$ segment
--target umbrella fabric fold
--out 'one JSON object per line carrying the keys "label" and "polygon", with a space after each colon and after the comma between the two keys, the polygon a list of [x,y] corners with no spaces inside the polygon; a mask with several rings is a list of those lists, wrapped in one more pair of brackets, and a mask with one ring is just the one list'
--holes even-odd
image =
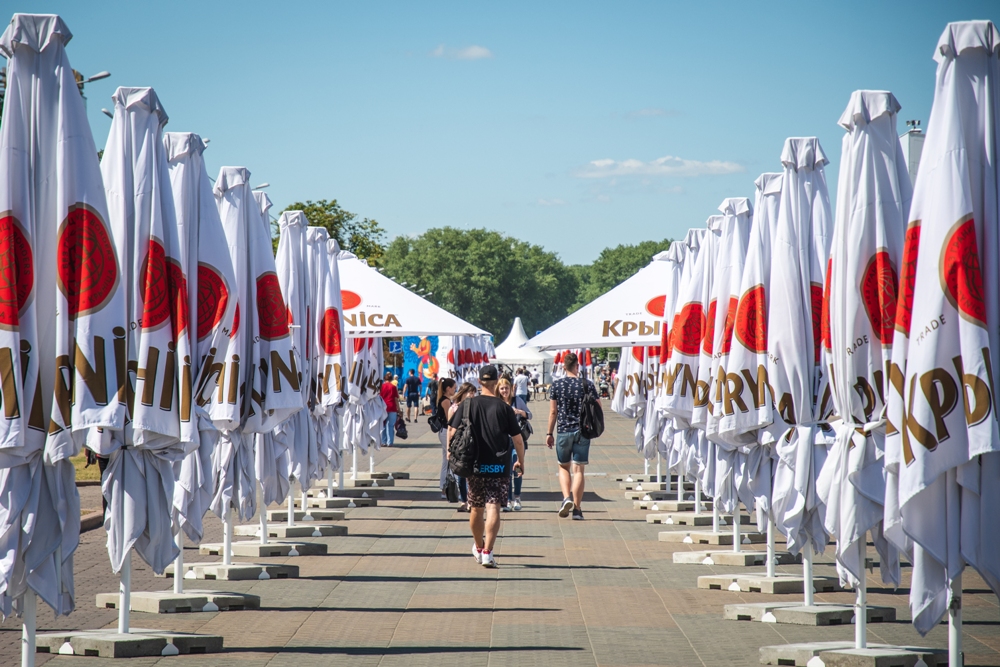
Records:
{"label": "umbrella fabric fold", "polygon": [[152,88],[119,88],[112,97],[115,112],[101,165],[113,238],[121,259],[128,318],[120,324],[127,330],[119,352],[130,363],[128,377],[118,396],[128,407],[130,420],[124,431],[93,433],[89,441],[97,452],[110,458],[102,484],[109,509],[104,519],[113,571],[119,572],[132,547],[159,574],[178,555],[171,528],[174,481],[173,465],[199,447],[198,423],[194,413],[190,364],[193,353],[189,336],[190,317],[187,282],[162,130],[169,118]]}
{"label": "umbrella fabric fold", "polygon": [[839,123],[847,132],[843,141],[836,218],[826,283],[822,326],[824,351],[837,422],[835,441],[817,482],[818,495],[826,507],[825,529],[837,540],[836,555],[841,579],[855,587],[864,581],[864,567],[857,544],[871,531],[879,557],[883,582],[900,585],[899,552],[882,534],[885,497],[884,445],[885,429],[883,397],[886,393],[885,369],[891,356],[898,287],[898,275],[911,196],[909,176],[895,129],[899,104],[891,93],[883,91],[855,91]]}
{"label": "umbrella fabric fold", "polygon": [[1000,459],[994,378],[1000,361],[1000,300],[998,296],[1000,253],[1000,187],[996,163],[1000,74],[1000,33],[991,21],[949,23],[933,53],[937,64],[935,93],[903,245],[889,384],[885,465],[887,473],[885,532],[899,548],[912,547],[913,573],[909,600],[914,627],[924,635],[943,618],[952,601],[951,585],[969,563],[996,593],[1000,593]]}
{"label": "umbrella fabric fold", "polygon": [[351,353],[348,360],[350,370],[347,380],[347,399],[344,405],[343,418],[344,446],[346,450],[356,447],[364,454],[368,453],[369,447],[381,449],[381,430],[387,416],[386,406],[380,395],[382,379],[382,346],[380,338],[354,338],[349,349]]}
{"label": "umbrella fabric fold", "polygon": [[114,353],[115,330],[126,322],[124,297],[96,150],[82,100],[64,47],[73,35],[59,16],[15,14],[0,39],[0,51],[7,59],[7,78],[0,132],[0,236],[4,288],[0,316],[0,390],[5,418],[0,421],[0,517],[0,614],[21,613],[21,598],[34,590],[59,616],[74,610],[73,556],[79,540],[80,505],[70,458],[78,453],[89,428],[122,429],[126,410],[114,397],[121,377]]}
{"label": "umbrella fabric fold", "polygon": [[830,409],[826,375],[821,364],[821,323],[823,287],[833,226],[824,168],[827,161],[817,138],[787,138],[782,154],[783,172],[781,200],[772,246],[767,339],[768,377],[773,388],[775,405],[774,422],[762,432],[762,443],[774,442],[779,461],[774,478],[772,504],[777,526],[787,537],[788,551],[798,553],[808,542],[816,552],[823,552],[828,538],[823,523],[823,507],[816,493],[816,478],[825,460],[831,434],[824,421]]}
{"label": "umbrella fabric fold", "polygon": [[344,344],[346,339],[343,331],[342,304],[338,264],[336,260],[340,250],[336,239],[329,239],[320,251],[327,255],[319,278],[320,288],[317,309],[315,338],[316,356],[315,384],[317,397],[314,412],[319,434],[319,445],[322,467],[340,468],[342,443],[337,420],[339,411],[342,405],[345,386],[345,369]]}
{"label": "umbrella fabric fold", "polygon": [[214,489],[211,510],[219,516],[225,517],[231,504],[241,520],[250,520],[256,510],[254,435],[268,432],[303,408],[298,360],[293,348],[285,302],[277,276],[267,222],[263,218],[259,204],[252,195],[249,183],[250,171],[241,167],[222,167],[213,187],[236,279],[237,312],[229,338],[230,343],[220,390],[234,409],[213,456]]}
{"label": "umbrella fabric fold", "polygon": [[224,397],[217,389],[221,379],[222,365],[213,363],[216,358],[225,359],[236,307],[234,274],[221,221],[203,159],[206,144],[196,133],[167,133],[163,135],[180,241],[180,263],[187,277],[188,293],[189,333],[194,349],[189,370],[194,392],[193,408],[199,436],[197,449],[174,464],[175,481],[173,499],[173,520],[196,545],[204,536],[203,517],[208,512],[213,490],[212,457],[220,436],[219,428],[231,415]]}

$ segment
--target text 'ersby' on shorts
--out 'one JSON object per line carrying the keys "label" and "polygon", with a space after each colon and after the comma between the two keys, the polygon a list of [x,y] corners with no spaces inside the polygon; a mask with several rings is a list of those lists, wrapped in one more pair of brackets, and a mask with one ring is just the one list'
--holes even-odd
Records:
{"label": "text 'ersby' on shorts", "polygon": [[474,475],[467,478],[468,502],[471,507],[478,508],[484,508],[486,504],[492,503],[504,508],[508,503],[510,480],[509,476],[497,477],[482,477]]}
{"label": "text 'ersby' on shorts", "polygon": [[589,463],[589,456],[590,440],[583,437],[578,429],[577,431],[564,433],[559,431],[556,440],[556,453],[558,462],[564,465],[569,464],[571,461],[579,465],[585,465]]}

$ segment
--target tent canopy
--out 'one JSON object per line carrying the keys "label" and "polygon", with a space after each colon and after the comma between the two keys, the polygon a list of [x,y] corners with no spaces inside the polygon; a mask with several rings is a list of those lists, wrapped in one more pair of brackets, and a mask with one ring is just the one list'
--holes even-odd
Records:
{"label": "tent canopy", "polygon": [[337,259],[340,273],[345,335],[351,337],[386,337],[444,335],[490,335],[482,330],[413,293],[372,268],[352,253],[342,251]]}
{"label": "tent canopy", "polygon": [[511,330],[506,340],[495,349],[497,363],[511,365],[539,365],[553,360],[552,356],[535,348],[523,345],[528,342],[520,317],[516,317]]}
{"label": "tent canopy", "polygon": [[661,343],[665,301],[671,261],[669,249],[654,256],[651,263],[611,290],[528,341],[527,344],[541,350],[601,347],[655,346]]}

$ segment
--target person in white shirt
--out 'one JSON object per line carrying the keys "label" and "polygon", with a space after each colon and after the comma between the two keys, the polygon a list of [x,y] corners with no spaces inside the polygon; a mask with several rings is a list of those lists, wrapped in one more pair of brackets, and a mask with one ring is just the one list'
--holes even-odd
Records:
{"label": "person in white shirt", "polygon": [[521,399],[525,404],[529,399],[529,378],[526,370],[522,368],[518,369],[513,379],[514,392],[516,397]]}

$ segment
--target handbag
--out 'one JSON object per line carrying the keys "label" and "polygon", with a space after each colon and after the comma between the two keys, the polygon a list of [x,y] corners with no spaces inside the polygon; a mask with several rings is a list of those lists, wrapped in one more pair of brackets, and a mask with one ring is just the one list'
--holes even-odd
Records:
{"label": "handbag", "polygon": [[529,438],[533,433],[533,428],[529,420],[524,417],[518,416],[517,419],[523,441],[526,445]]}
{"label": "handbag", "polygon": [[397,419],[395,426],[395,437],[402,440],[406,440],[408,438],[408,434],[405,423],[401,420]]}
{"label": "handbag", "polygon": [[445,489],[444,489],[448,502],[453,503],[457,503],[460,498],[459,490],[457,480],[454,474],[448,469],[446,478]]}

